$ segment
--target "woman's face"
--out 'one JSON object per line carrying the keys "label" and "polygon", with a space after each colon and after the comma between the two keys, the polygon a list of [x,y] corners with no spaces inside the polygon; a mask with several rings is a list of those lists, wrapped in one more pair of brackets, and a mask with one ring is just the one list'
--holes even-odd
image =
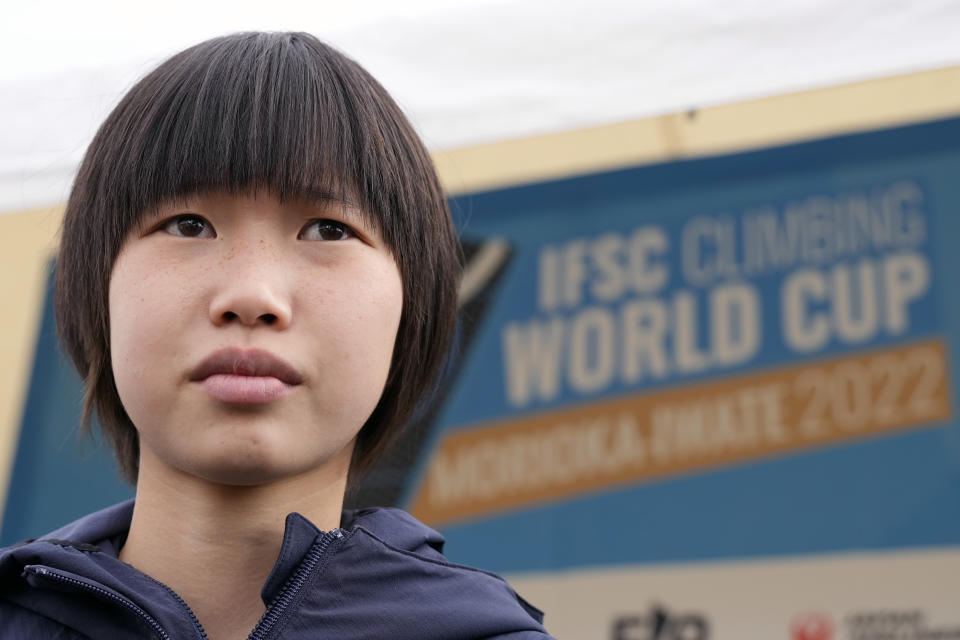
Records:
{"label": "woman's face", "polygon": [[358,209],[342,203],[280,202],[270,193],[242,196],[213,193],[192,198],[184,205],[167,205],[147,215],[141,229],[129,235],[111,273],[109,302],[112,366],[120,399],[140,435],[141,461],[148,455],[162,467],[215,482],[236,485],[260,484],[327,467],[346,469],[356,434],[374,409],[385,385],[402,310],[402,282],[396,263],[379,235],[365,224]]}

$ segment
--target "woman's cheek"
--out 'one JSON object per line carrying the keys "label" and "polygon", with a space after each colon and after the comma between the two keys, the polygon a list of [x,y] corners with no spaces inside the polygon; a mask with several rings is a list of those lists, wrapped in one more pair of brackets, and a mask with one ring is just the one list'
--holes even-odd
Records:
{"label": "woman's cheek", "polygon": [[185,312],[182,292],[177,290],[177,282],[184,282],[151,250],[151,243],[141,241],[126,248],[118,257],[111,275],[109,294],[111,364],[120,397],[128,411],[152,394],[158,382],[173,372],[168,370],[171,358],[175,356],[176,335],[182,325],[180,319]]}

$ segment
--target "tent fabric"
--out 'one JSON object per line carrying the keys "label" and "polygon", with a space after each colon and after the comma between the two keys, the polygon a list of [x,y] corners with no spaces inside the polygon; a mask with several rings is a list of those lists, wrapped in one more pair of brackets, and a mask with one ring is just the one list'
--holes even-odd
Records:
{"label": "tent fabric", "polygon": [[13,15],[0,32],[4,65],[0,72],[0,213],[63,203],[79,159],[100,121],[134,80],[177,49],[202,39],[237,30],[290,28],[312,32],[349,53],[375,74],[406,110],[431,149],[448,149],[604,124],[960,63],[960,4],[951,0],[850,0],[793,0],[781,4],[748,0],[714,3],[699,0],[658,0],[629,3],[616,0],[520,1],[471,0],[455,3],[417,0],[405,3],[359,2],[348,8],[327,3],[281,2],[271,5],[269,14],[251,12],[252,3],[239,2],[233,10],[194,14],[185,22],[171,2],[162,15],[121,13],[112,16],[110,29],[96,28],[98,1],[57,20],[61,30],[45,24],[42,37]]}

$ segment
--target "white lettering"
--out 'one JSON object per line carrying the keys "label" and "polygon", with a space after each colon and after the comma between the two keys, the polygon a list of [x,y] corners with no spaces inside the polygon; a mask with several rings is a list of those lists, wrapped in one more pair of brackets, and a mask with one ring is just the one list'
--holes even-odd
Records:
{"label": "white lettering", "polygon": [[756,354],[762,341],[760,306],[756,289],[748,285],[740,283],[716,287],[710,294],[710,307],[712,360],[716,364],[731,365],[747,361]]}
{"label": "white lettering", "polygon": [[828,320],[822,312],[816,313],[811,312],[808,307],[808,300],[821,301],[827,297],[827,284],[822,274],[816,270],[804,269],[794,273],[784,282],[782,298],[782,314],[784,326],[784,339],[792,349],[802,352],[809,352],[823,347],[829,338],[830,329]]}
{"label": "white lettering", "polygon": [[674,345],[676,365],[681,370],[685,372],[695,372],[704,370],[709,363],[705,353],[698,348],[698,336],[697,307],[695,298],[690,292],[680,291],[675,296],[673,302]]}
{"label": "white lettering", "polygon": [[600,308],[591,308],[577,315],[572,325],[570,344],[570,358],[569,377],[572,388],[582,393],[596,391],[609,385],[612,379],[614,370],[614,321],[610,312]]}
{"label": "white lettering", "polygon": [[664,304],[659,300],[638,300],[626,304],[622,310],[623,324],[622,375],[625,382],[633,384],[646,375],[658,378],[664,378],[669,372],[667,356],[665,350],[667,326],[667,311]]}
{"label": "white lettering", "polygon": [[923,256],[913,253],[904,253],[888,257],[883,264],[886,308],[886,327],[889,332],[895,335],[905,332],[909,327],[909,316],[907,308],[909,303],[924,295],[930,288],[930,271],[927,261]]}
{"label": "white lettering", "polygon": [[518,406],[526,405],[536,397],[541,400],[550,400],[558,395],[560,389],[561,357],[564,337],[564,323],[559,317],[544,322],[532,321],[525,324],[512,323],[505,326],[503,332],[503,357],[506,373],[505,379],[507,396],[511,404]]}
{"label": "white lettering", "polygon": [[[834,319],[837,334],[843,341],[851,343],[865,341],[876,335],[878,327],[878,305],[876,297],[876,270],[873,262],[862,259],[856,268],[840,264],[834,267],[832,275],[832,300]],[[854,278],[860,286],[854,286],[850,283]]]}

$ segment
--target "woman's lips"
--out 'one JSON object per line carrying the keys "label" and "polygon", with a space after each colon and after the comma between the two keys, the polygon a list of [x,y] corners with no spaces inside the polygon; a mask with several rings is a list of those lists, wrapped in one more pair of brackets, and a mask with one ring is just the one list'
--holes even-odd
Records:
{"label": "woman's lips", "polygon": [[271,402],[285,395],[295,386],[302,383],[302,377],[296,369],[281,359],[266,351],[226,348],[215,352],[199,363],[189,374],[189,379],[193,382],[199,383],[212,398],[222,402],[236,404],[262,404]]}
{"label": "woman's lips", "polygon": [[274,377],[268,376],[253,376],[226,374],[214,374],[202,380],[200,384],[211,397],[222,402],[237,404],[262,404],[271,402],[281,397],[291,390],[293,386]]}

